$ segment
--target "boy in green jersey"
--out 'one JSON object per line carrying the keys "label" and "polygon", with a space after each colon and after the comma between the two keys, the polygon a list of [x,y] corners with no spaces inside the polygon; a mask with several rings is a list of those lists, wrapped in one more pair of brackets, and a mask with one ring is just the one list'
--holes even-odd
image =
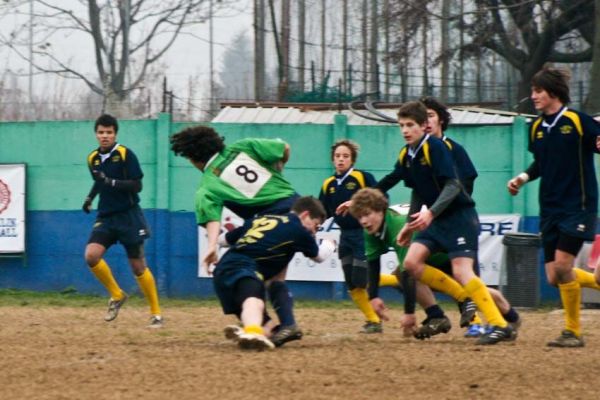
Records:
{"label": "boy in green jersey", "polygon": [[[449,276],[437,269],[427,265],[421,279],[416,283],[409,273],[403,269],[402,265],[408,249],[397,244],[396,237],[406,223],[406,216],[395,210],[388,207],[387,198],[377,189],[365,188],[356,193],[353,197],[349,211],[360,223],[364,230],[365,246],[365,252],[369,265],[369,284],[370,298],[378,297],[377,289],[379,285],[379,258],[391,248],[395,251],[398,258],[399,266],[396,272],[403,291],[405,299],[404,308],[405,314],[402,318],[401,322],[405,332],[414,331],[414,336],[421,339],[449,331],[451,327],[450,320],[445,316],[443,311],[436,303],[431,288],[449,295],[459,302],[467,300],[467,294],[461,286]],[[415,300],[424,308],[427,316],[421,327],[415,329],[414,322]],[[470,310],[461,315],[461,324],[469,321],[473,316],[474,310]]]}
{"label": "boy in green jersey", "polygon": [[[207,251],[202,261],[202,268],[210,275],[209,266],[218,263],[218,239],[221,229],[221,218],[223,207],[227,207],[242,218],[246,220],[258,215],[288,213],[295,200],[300,197],[281,172],[290,155],[290,147],[285,141],[274,139],[246,138],[226,146],[222,137],[209,126],[195,126],[183,130],[170,138],[171,148],[175,154],[186,158],[204,174],[195,196],[196,221],[206,228],[208,237]],[[269,287],[269,295],[280,321],[281,331],[293,337],[301,337],[301,330],[297,327],[293,314],[293,299],[284,281],[286,272],[285,268]]]}

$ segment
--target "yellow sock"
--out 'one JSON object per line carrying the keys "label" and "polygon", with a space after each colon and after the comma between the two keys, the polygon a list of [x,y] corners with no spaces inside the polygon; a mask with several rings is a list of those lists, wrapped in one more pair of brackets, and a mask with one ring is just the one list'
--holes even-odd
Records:
{"label": "yellow sock", "polygon": [[107,290],[113,300],[120,300],[125,295],[117,283],[113,276],[110,268],[106,262],[102,258],[96,265],[91,268],[92,272],[101,283]]}
{"label": "yellow sock", "polygon": [[452,297],[456,300],[460,302],[464,301],[468,296],[466,292],[462,286],[452,278],[440,270],[425,264],[425,268],[419,281],[433,289],[446,294]]}
{"label": "yellow sock", "polygon": [[578,336],[581,334],[580,313],[581,291],[580,285],[576,280],[571,282],[558,285],[565,315],[565,320],[566,324],[565,329],[570,330]]}
{"label": "yellow sock", "polygon": [[483,325],[483,322],[478,313],[477,312],[471,321],[469,325],[473,325],[475,324],[479,325]]}
{"label": "yellow sock", "polygon": [[391,274],[382,274],[380,275],[379,286],[382,287],[389,286],[394,287],[398,287],[399,285],[398,279],[395,275]]}
{"label": "yellow sock", "polygon": [[355,303],[364,315],[367,321],[376,323],[380,323],[380,319],[375,312],[372,307],[369,301],[368,294],[366,289],[355,288],[349,291],[351,297]]}
{"label": "yellow sock", "polygon": [[160,309],[155,281],[152,273],[149,268],[146,268],[143,273],[139,276],[135,277],[139,286],[147,301],[150,306],[152,316],[153,315],[161,315]]}
{"label": "yellow sock", "polygon": [[483,314],[489,324],[495,326],[501,327],[503,328],[507,326],[507,323],[498,309],[491,296],[487,288],[481,279],[477,277],[473,277],[464,287],[465,290],[470,298],[474,301],[478,308]]}
{"label": "yellow sock", "polygon": [[257,325],[249,325],[244,327],[244,332],[246,333],[263,335],[264,333],[263,329],[261,326]]}
{"label": "yellow sock", "polygon": [[596,281],[593,273],[583,270],[579,268],[574,268],[573,270],[575,274],[577,283],[578,282],[581,287],[592,288],[600,291],[600,285]]}

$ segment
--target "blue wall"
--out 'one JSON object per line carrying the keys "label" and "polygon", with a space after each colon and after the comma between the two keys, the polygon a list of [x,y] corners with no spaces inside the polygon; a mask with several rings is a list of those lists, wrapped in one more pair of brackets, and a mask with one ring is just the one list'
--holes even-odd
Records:
{"label": "blue wall", "polygon": [[[0,287],[44,291],[59,291],[73,287],[77,292],[105,295],[105,290],[88,270],[83,257],[83,253],[94,219],[93,214],[87,215],[80,211],[29,211],[27,215],[28,235],[26,239],[27,253],[25,258],[0,258]],[[146,243],[145,250],[148,263],[157,278],[161,295],[177,297],[203,297],[214,296],[212,280],[198,277],[198,240],[194,214],[190,212],[171,212],[150,209],[144,212],[152,231],[152,236]],[[296,298],[304,298],[325,300],[334,299],[348,299],[344,283],[290,281],[289,284]],[[106,260],[112,268],[116,279],[126,292],[139,294],[139,289],[129,267],[125,253],[120,245],[115,245],[107,253]],[[546,283],[542,258],[540,249],[539,280],[541,301],[554,301],[558,299],[558,291]],[[537,217],[522,218],[521,231],[537,233],[539,221]],[[398,294],[390,289],[384,289],[381,294],[388,300],[399,300]]]}

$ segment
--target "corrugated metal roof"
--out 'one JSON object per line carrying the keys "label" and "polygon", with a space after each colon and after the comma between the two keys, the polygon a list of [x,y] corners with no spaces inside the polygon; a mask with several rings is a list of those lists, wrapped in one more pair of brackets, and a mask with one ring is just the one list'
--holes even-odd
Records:
{"label": "corrugated metal roof", "polygon": [[[333,124],[334,116],[339,112],[331,110],[304,110],[294,107],[236,107],[226,106],[220,110],[219,114],[211,121],[215,123],[246,123],[269,124]],[[499,125],[512,124],[516,113],[500,112],[495,110],[465,107],[450,109],[453,124],[474,125]],[[389,123],[374,121],[358,116],[348,110],[342,110],[341,113],[347,116],[349,125],[389,125]],[[379,109],[377,110],[393,119],[396,115],[396,109]],[[366,110],[360,110],[362,114],[370,115]]]}

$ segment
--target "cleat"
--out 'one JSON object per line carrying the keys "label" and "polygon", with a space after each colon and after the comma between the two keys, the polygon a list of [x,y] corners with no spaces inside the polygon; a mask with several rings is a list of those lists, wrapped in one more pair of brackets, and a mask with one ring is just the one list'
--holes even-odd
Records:
{"label": "cleat", "polygon": [[275,331],[271,338],[271,342],[277,347],[279,347],[286,343],[290,341],[299,340],[302,338],[303,334],[302,330],[296,325],[287,326],[281,327]]}
{"label": "cleat", "polygon": [[486,332],[486,328],[479,324],[470,324],[468,328],[464,334],[464,337],[469,338],[477,338],[485,334]]}
{"label": "cleat", "polygon": [[509,325],[503,328],[496,326],[491,326],[491,331],[486,333],[480,337],[476,343],[478,345],[492,345],[497,343],[501,341],[510,341],[515,340],[517,336],[517,332]]}
{"label": "cleat", "polygon": [[462,303],[461,308],[460,327],[465,327],[469,326],[469,324],[474,318],[477,311],[477,306],[469,297]]}
{"label": "cleat", "polygon": [[382,323],[381,322],[377,323],[375,322],[367,321],[362,327],[360,333],[369,334],[378,333],[382,333],[383,331]]}
{"label": "cleat", "polygon": [[448,317],[445,316],[441,318],[427,318],[423,321],[421,326],[416,330],[413,336],[418,339],[423,340],[431,337],[438,334],[442,333],[446,333],[450,331],[451,327],[451,323]]}
{"label": "cleat", "polygon": [[569,330],[563,330],[560,336],[554,340],[547,343],[547,346],[551,347],[570,348],[584,347],[585,344],[582,338],[578,336],[573,332]]}
{"label": "cleat", "polygon": [[154,329],[162,328],[164,323],[164,322],[163,318],[159,315],[156,315],[152,316],[149,324],[148,327]]}
{"label": "cleat", "polygon": [[231,340],[238,343],[240,335],[244,334],[244,330],[240,326],[234,325],[229,325],[224,328],[224,332],[225,338]]}
{"label": "cleat", "polygon": [[275,345],[267,338],[263,335],[259,334],[247,333],[242,333],[238,338],[238,344],[241,349],[248,350],[256,350],[260,351],[267,350],[271,350],[275,348]]}
{"label": "cleat", "polygon": [[109,322],[117,318],[120,309],[128,299],[128,295],[124,292],[123,291],[123,296],[120,300],[115,300],[111,298],[109,301],[109,306],[106,314],[104,318],[105,322]]}

